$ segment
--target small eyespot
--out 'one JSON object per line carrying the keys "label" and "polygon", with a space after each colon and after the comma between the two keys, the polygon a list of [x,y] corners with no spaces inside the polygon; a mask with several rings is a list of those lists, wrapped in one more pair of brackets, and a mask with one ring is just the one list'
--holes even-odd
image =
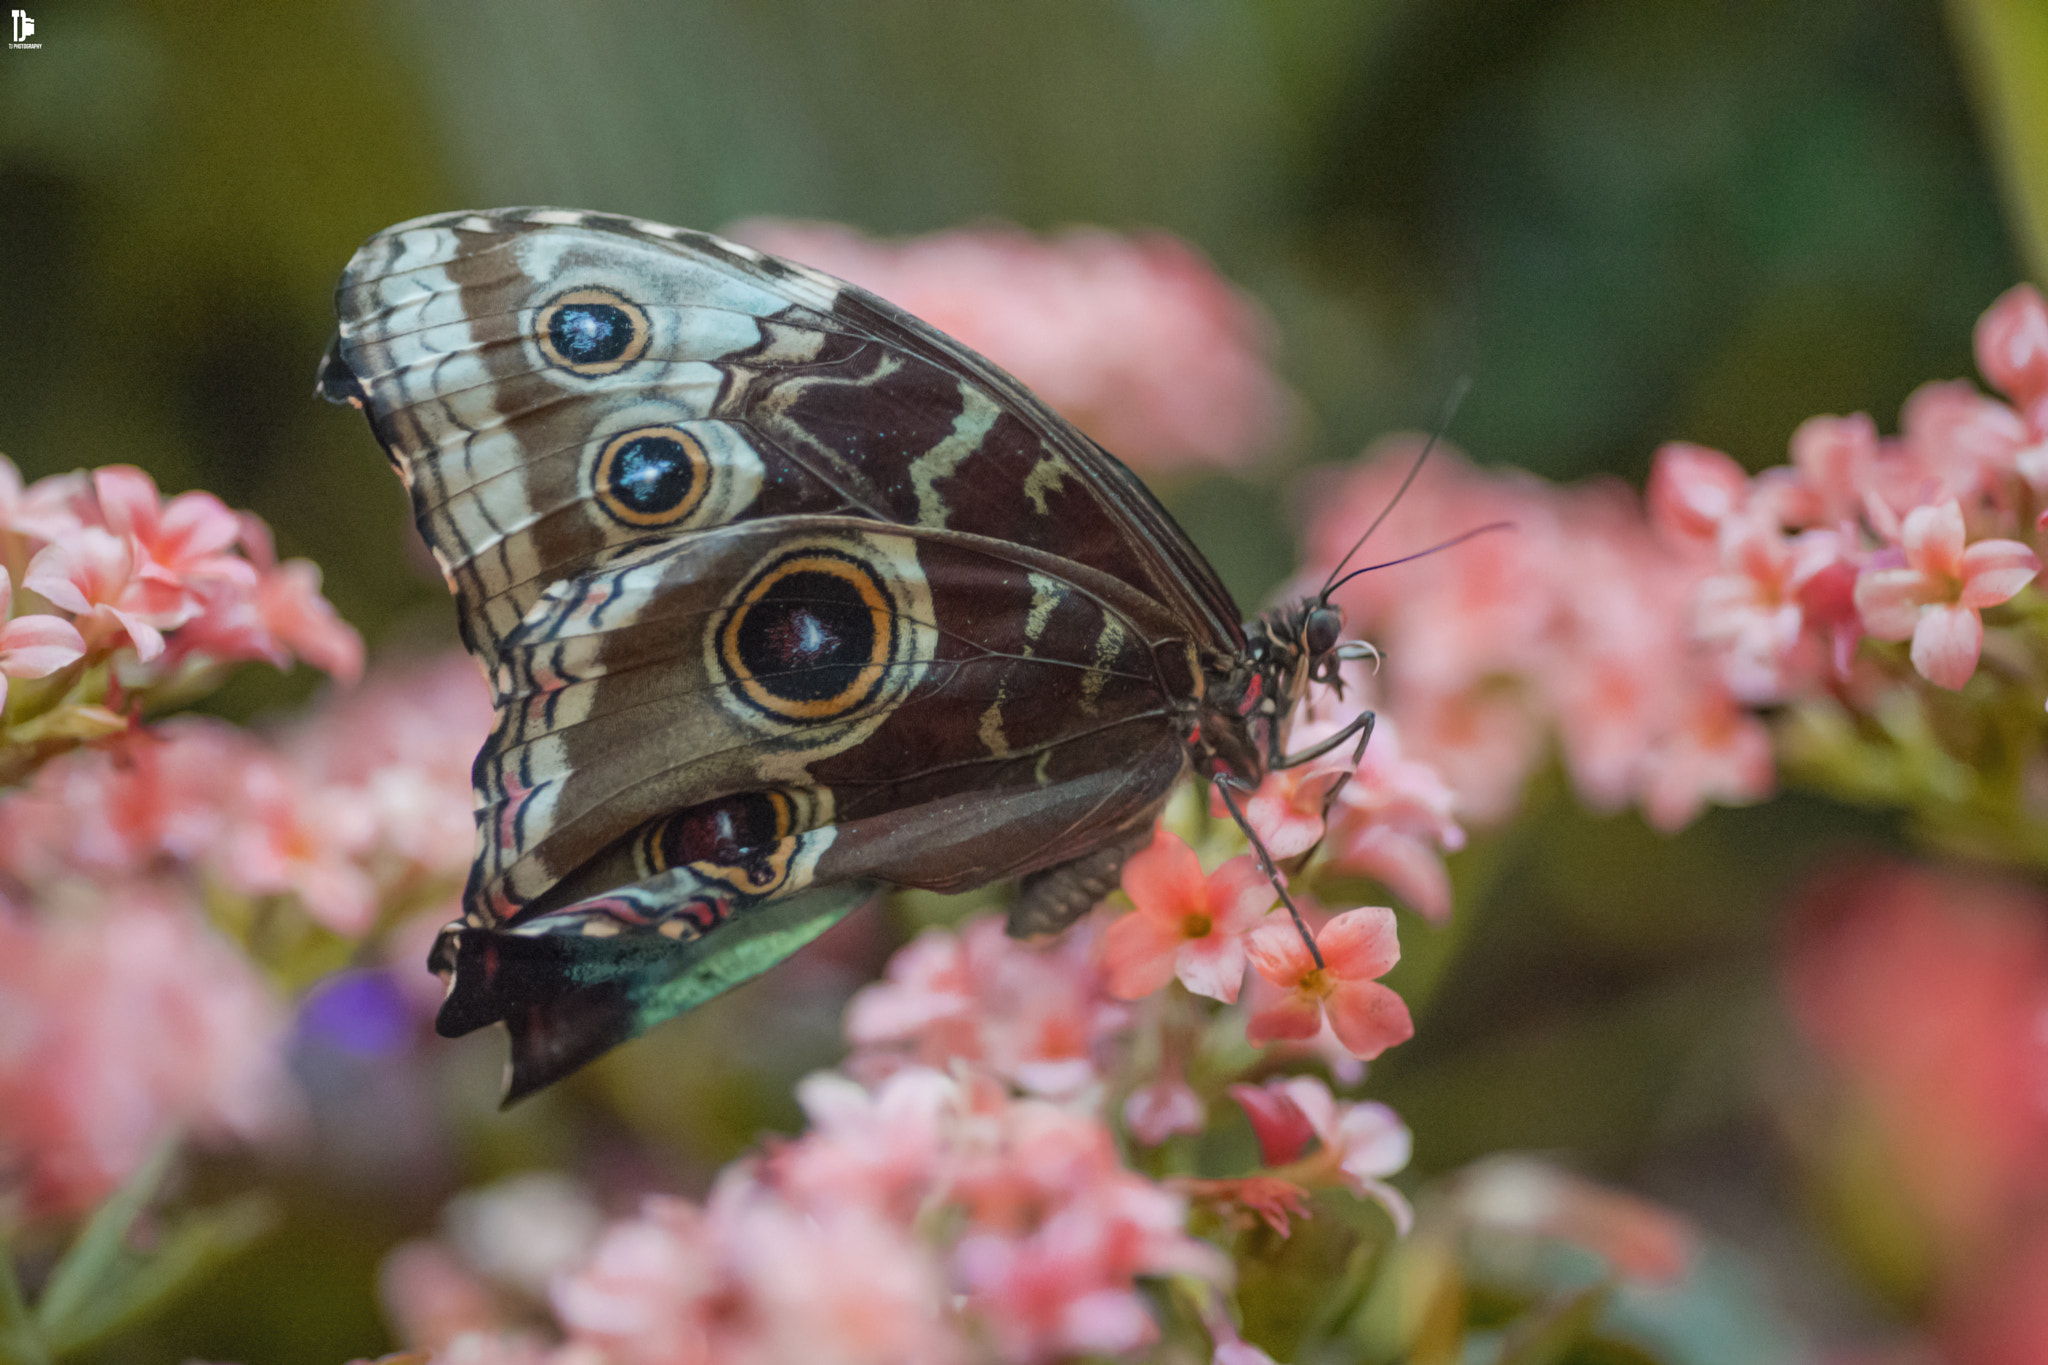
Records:
{"label": "small eyespot", "polygon": [[1303,641],[1310,658],[1320,657],[1335,647],[1342,633],[1344,622],[1343,614],[1338,608],[1321,605],[1310,612],[1303,628]]}
{"label": "small eyespot", "polygon": [[612,290],[595,287],[572,289],[556,296],[539,310],[536,320],[536,339],[545,359],[552,365],[585,376],[601,376],[619,372],[641,357],[649,342],[649,324],[644,310]]}
{"label": "small eyespot", "polygon": [[674,427],[654,426],[625,431],[607,441],[600,453],[593,482],[598,504],[616,520],[637,528],[660,528],[682,521],[702,503],[710,485],[711,466],[703,445],[693,435]]}

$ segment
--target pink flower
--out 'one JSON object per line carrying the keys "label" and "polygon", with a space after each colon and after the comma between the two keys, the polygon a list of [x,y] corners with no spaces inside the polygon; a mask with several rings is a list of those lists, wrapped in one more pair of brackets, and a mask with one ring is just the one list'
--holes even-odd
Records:
{"label": "pink flower", "polygon": [[138,576],[132,542],[96,527],[85,527],[39,551],[29,565],[22,585],[75,616],[90,647],[125,638],[145,663],[164,651],[163,631],[184,623],[196,609],[188,594],[175,584]]}
{"label": "pink flower", "polygon": [[1652,826],[1669,834],[1689,825],[1709,801],[1725,805],[1741,805],[1767,798],[1774,791],[1775,771],[1769,732],[1756,716],[1740,708],[1729,693],[1709,681],[1693,689],[1678,724],[1664,735],[1644,769],[1641,798],[1645,816]]}
{"label": "pink flower", "polygon": [[1158,1079],[1137,1088],[1127,1097],[1123,1109],[1124,1124],[1135,1139],[1148,1146],[1157,1146],[1176,1134],[1198,1134],[1205,1130],[1207,1112],[1200,1096],[1177,1075]]}
{"label": "pink flower", "polygon": [[554,1295],[556,1313],[573,1343],[596,1348],[615,1365],[772,1365],[799,1359],[826,1365],[950,1365],[964,1353],[945,1308],[947,1293],[937,1262],[909,1233],[860,1211],[806,1212],[743,1180],[727,1178],[704,1211],[676,1199],[650,1198],[639,1216],[607,1231],[586,1267],[559,1283]]}
{"label": "pink flower", "polygon": [[1286,1091],[1284,1082],[1276,1080],[1261,1086],[1233,1083],[1227,1091],[1244,1111],[1260,1147],[1262,1163],[1269,1167],[1281,1167],[1294,1160],[1315,1136],[1315,1130],[1307,1115]]}
{"label": "pink flower", "polygon": [[1783,983],[1796,1020],[1818,1051],[1842,1074],[1904,1193],[1947,1255],[1978,1265],[2048,1204],[2048,959],[2048,903],[2029,886],[1881,861],[1846,866],[1814,881],[1803,894],[1787,945]]}
{"label": "pink flower", "polygon": [[1127,1007],[1107,995],[1091,928],[1087,920],[1048,945],[1025,944],[1008,937],[997,919],[989,915],[965,922],[957,931],[928,930],[892,957],[884,980],[859,992],[844,1017],[846,1033],[857,1052],[850,1065],[854,1075],[871,1080],[911,1062],[943,1068],[956,1060],[971,1062],[1039,1096],[1074,1096],[1098,1081],[1097,1057],[1128,1017]]}
{"label": "pink flower", "polygon": [[1668,442],[1656,451],[1646,492],[1651,522],[1676,543],[1706,550],[1715,545],[1721,524],[1740,510],[1748,495],[1748,476],[1739,464],[1723,452],[1687,442]]}
{"label": "pink flower", "polygon": [[1331,816],[1329,868],[1376,878],[1432,922],[1443,922],[1451,911],[1451,885],[1442,854],[1462,848],[1466,837],[1451,815],[1456,798],[1436,767],[1404,756],[1401,736],[1391,721],[1381,720],[1354,778],[1343,788]]}
{"label": "pink flower", "polygon": [[1248,854],[1231,859],[1205,879],[1195,853],[1177,836],[1161,829],[1150,846],[1129,860],[1122,873],[1123,886],[1135,909],[1111,923],[1102,935],[1102,958],[1110,994],[1126,999],[1143,998],[1177,977],[1189,991],[1227,1002],[1236,1000],[1245,967],[1244,937],[1277,899],[1271,883]]}
{"label": "pink flower", "polygon": [[244,956],[207,930],[196,913],[146,883],[129,883],[94,898],[108,910],[65,904],[35,918],[0,908],[0,1168],[20,1181],[33,1215],[64,1215],[90,1207],[131,1172],[160,1137],[180,1126],[206,1142],[261,1139],[285,1132],[297,1117],[294,1090],[283,1065],[286,1014]]}
{"label": "pink flower", "polygon": [[11,577],[5,568],[0,566],[0,620],[6,623],[0,627],[0,708],[4,708],[9,677],[43,678],[77,661],[84,653],[84,642],[74,625],[56,616],[36,614],[9,619],[13,589]]}
{"label": "pink flower", "polygon": [[2020,284],[2001,295],[1978,321],[1974,338],[1978,366],[1984,377],[2021,407],[2036,438],[2048,435],[2048,307],[2039,290],[2030,284]]}
{"label": "pink flower", "polygon": [[[1321,1079],[1296,1075],[1268,1085],[1281,1090],[1307,1122],[1321,1144],[1320,1161],[1334,1165],[1337,1177],[1356,1193],[1381,1203],[1395,1223],[1397,1231],[1406,1236],[1414,1221],[1409,1201],[1384,1179],[1406,1168],[1412,1152],[1412,1134],[1389,1107],[1375,1102],[1337,1102]],[[1295,1177],[1306,1180],[1304,1172]]]}
{"label": "pink flower", "polygon": [[[1997,499],[2029,438],[2020,414],[1984,394],[1967,381],[1925,383],[1909,396],[1901,412],[1901,442],[1916,470],[1920,484],[1907,493],[1911,503],[1926,501],[1925,483],[1937,483],[1943,496],[1974,502],[1982,495]],[[1895,507],[1906,503],[1894,498]]]}
{"label": "pink flower", "polygon": [[1138,469],[1246,465],[1272,450],[1288,419],[1291,400],[1268,369],[1272,327],[1258,307],[1232,289],[1193,248],[1160,232],[1127,239],[1097,230],[1074,230],[1046,240],[1003,227],[958,230],[897,243],[878,243],[835,225],[754,220],[728,230],[754,246],[793,257],[870,289],[942,329],[1010,370],[1060,412]]}
{"label": "pink flower", "polygon": [[1911,656],[1915,669],[1938,686],[1961,688],[1974,672],[1982,641],[1981,609],[2007,601],[2038,574],[2041,561],[2027,546],[2011,540],[1982,540],[1965,548],[1965,529],[1960,506],[1953,499],[1917,508],[1907,515],[1901,535],[1905,566],[1868,568],[1856,582],[1855,602],[1867,631],[1880,639],[1912,640]]}
{"label": "pink flower", "polygon": [[178,589],[187,589],[200,579],[224,579],[253,586],[255,575],[252,564],[228,552],[237,540],[241,527],[234,513],[213,494],[195,491],[178,495],[166,503],[161,499],[155,483],[146,472],[129,466],[110,466],[93,471],[92,480],[105,527],[115,535],[126,537],[135,550],[136,577]]}
{"label": "pink flower", "polygon": [[1246,1030],[1253,1043],[1313,1038],[1319,1030],[1326,1010],[1339,1039],[1354,1055],[1368,1059],[1414,1035],[1407,1007],[1397,994],[1374,980],[1397,964],[1399,952],[1393,912],[1385,907],[1365,907],[1334,916],[1315,937],[1324,965],[1318,967],[1292,924],[1270,923],[1251,933],[1246,946],[1254,969],[1286,993],[1251,1016]]}
{"label": "pink flower", "polygon": [[1562,1240],[1602,1255],[1621,1276],[1656,1285],[1672,1285],[1684,1278],[1696,1254],[1696,1234],[1682,1217],[1636,1196],[1602,1186],[1534,1158],[1507,1156],[1486,1159],[1459,1176],[1452,1200],[1461,1219],[1488,1231]]}
{"label": "pink flower", "polygon": [[1880,444],[1875,424],[1866,414],[1859,413],[1847,417],[1817,416],[1804,421],[1794,432],[1789,443],[1792,463],[1812,500],[1808,521],[1824,524],[1852,520],[1861,512],[1866,491],[1877,484]]}

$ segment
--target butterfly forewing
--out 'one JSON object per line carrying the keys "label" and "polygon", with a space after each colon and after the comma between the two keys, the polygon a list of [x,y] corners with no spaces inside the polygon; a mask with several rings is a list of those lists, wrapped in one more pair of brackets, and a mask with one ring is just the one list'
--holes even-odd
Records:
{"label": "butterfly forewing", "polygon": [[1042,881],[1028,925],[1052,928],[1103,886],[1184,768],[1206,667],[1245,648],[1233,605],[1206,562],[1134,476],[990,363],[875,297],[811,271],[699,233],[554,209],[425,218],[378,235],[355,256],[337,292],[341,327],[320,387],[363,408],[411,492],[419,525],[456,594],[465,639],[492,676],[498,721],[476,767],[480,847],[464,918],[436,955],[453,978],[444,1029],[512,1022],[520,1088],[529,1088],[791,951],[857,900],[844,888],[876,882],[953,889],[1066,865],[1075,871]]}

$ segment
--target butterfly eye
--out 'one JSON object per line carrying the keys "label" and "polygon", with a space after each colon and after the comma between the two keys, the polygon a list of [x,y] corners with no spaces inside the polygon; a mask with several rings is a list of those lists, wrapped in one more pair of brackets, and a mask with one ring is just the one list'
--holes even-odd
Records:
{"label": "butterfly eye", "polygon": [[703,501],[710,484],[710,463],[702,443],[687,432],[671,427],[658,426],[633,429],[611,438],[600,453],[594,480],[597,501],[606,513],[628,526],[645,529],[672,526],[690,515]]}
{"label": "butterfly eye", "polygon": [[536,321],[536,339],[548,364],[585,376],[602,376],[618,372],[640,358],[649,343],[649,322],[643,310],[616,292],[601,288],[576,288],[558,295],[540,309]]}
{"label": "butterfly eye", "polygon": [[1304,645],[1312,658],[1325,655],[1336,646],[1343,629],[1344,619],[1341,610],[1328,606],[1320,606],[1310,612],[1303,628]]}

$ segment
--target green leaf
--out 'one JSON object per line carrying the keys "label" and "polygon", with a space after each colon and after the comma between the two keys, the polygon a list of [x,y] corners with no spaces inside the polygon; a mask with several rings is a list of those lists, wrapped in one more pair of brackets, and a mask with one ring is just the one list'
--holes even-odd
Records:
{"label": "green leaf", "polygon": [[1612,1286],[1602,1282],[1523,1318],[1509,1333],[1496,1365],[1559,1365],[1573,1349],[1590,1337],[1611,1296]]}
{"label": "green leaf", "polygon": [[110,1279],[121,1264],[129,1231],[159,1187],[177,1143],[177,1135],[166,1135],[122,1185],[100,1205],[52,1271],[35,1311],[36,1324],[45,1338],[53,1340],[64,1334],[67,1321],[108,1289]]}
{"label": "green leaf", "polygon": [[4,1236],[0,1236],[0,1361],[10,1365],[50,1365],[53,1357],[29,1310],[15,1269],[11,1247]]}
{"label": "green leaf", "polygon": [[50,1345],[59,1353],[68,1353],[134,1323],[176,1298],[181,1292],[265,1235],[276,1223],[275,1206],[266,1196],[252,1194],[185,1217],[157,1250],[145,1258],[129,1262],[127,1271],[61,1324],[49,1328]]}

